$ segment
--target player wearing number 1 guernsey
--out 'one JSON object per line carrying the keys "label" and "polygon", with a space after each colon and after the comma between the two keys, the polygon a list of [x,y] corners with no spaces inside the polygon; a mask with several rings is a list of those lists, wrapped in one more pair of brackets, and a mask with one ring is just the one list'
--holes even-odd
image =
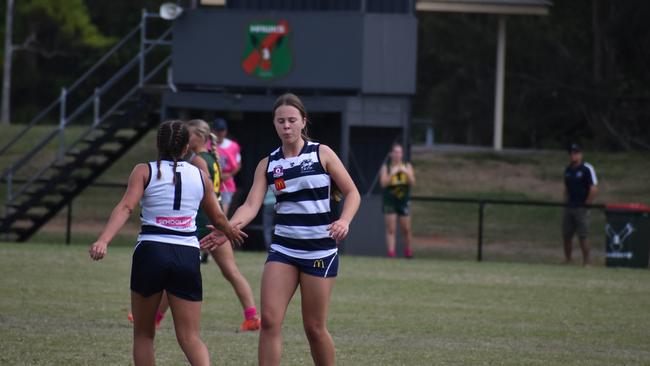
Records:
{"label": "player wearing number 1 guernsey", "polygon": [[[257,331],[260,327],[260,321],[254,299],[253,292],[249,283],[240,271],[236,263],[234,253],[231,245],[220,245],[210,252],[224,277],[230,282],[242,306],[244,318],[243,322],[239,328],[240,331]],[[210,126],[203,120],[195,119],[187,122],[187,126],[190,133],[190,147],[194,155],[191,159],[191,163],[209,175],[212,180],[212,189],[215,195],[219,196],[222,177],[218,153],[215,151],[217,147],[216,136],[210,132]],[[205,237],[211,231],[205,226],[209,223],[204,212],[200,209],[197,217],[198,239]],[[212,150],[208,152],[206,141],[211,141]]]}
{"label": "player wearing number 1 guernsey", "polygon": [[[91,246],[89,253],[92,259],[100,261],[106,254],[108,245],[128,219],[138,202],[142,205],[141,217],[142,227],[133,255],[131,274],[131,300],[134,324],[133,339],[133,356],[135,365],[154,365],[154,343],[156,310],[165,291],[172,311],[177,340],[191,365],[210,365],[209,356],[206,346],[200,339],[199,329],[202,295],[202,284],[199,259],[199,243],[197,239],[195,218],[199,207],[205,210],[211,222],[235,243],[241,243],[245,234],[231,227],[220,208],[210,186],[210,180],[196,167],[181,160],[188,150],[189,133],[182,121],[167,121],[159,127],[157,136],[158,158],[155,162],[136,165],[129,178],[127,189],[122,199],[114,209],[98,240]],[[219,243],[203,245],[208,250]]]}

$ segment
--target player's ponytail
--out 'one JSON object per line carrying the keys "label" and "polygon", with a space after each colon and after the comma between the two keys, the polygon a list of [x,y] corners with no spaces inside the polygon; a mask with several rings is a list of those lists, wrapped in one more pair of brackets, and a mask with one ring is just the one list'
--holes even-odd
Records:
{"label": "player's ponytail", "polygon": [[218,142],[217,137],[214,133],[210,132],[209,136],[211,143],[211,148],[210,152],[214,155],[215,161],[219,169],[219,171],[221,171],[220,162],[220,156],[218,150]]}
{"label": "player's ponytail", "polygon": [[161,179],[162,175],[160,167],[161,165],[161,160],[171,160],[174,162],[173,169],[172,183],[175,184],[176,169],[179,161],[182,157],[183,152],[189,141],[189,133],[183,122],[179,120],[173,120],[162,123],[158,130],[157,141],[158,153],[157,166],[158,170],[157,175],[157,179]]}

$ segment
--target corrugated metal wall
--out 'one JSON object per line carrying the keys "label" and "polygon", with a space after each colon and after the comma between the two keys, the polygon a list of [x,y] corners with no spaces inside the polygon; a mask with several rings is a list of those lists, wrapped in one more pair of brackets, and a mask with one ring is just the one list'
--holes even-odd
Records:
{"label": "corrugated metal wall", "polygon": [[252,10],[296,11],[361,11],[364,5],[367,13],[409,13],[413,12],[413,0],[226,0],[226,7],[229,9]]}

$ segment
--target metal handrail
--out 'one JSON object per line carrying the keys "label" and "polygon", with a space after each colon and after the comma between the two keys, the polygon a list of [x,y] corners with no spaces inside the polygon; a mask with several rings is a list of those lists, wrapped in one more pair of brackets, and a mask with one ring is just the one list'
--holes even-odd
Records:
{"label": "metal handrail", "polygon": [[[156,45],[150,45],[144,48],[144,56],[140,52],[115,73],[105,84],[100,87],[98,93],[100,97],[102,95],[130,71],[137,64],[141,57],[146,56]],[[21,166],[33,157],[50,141],[60,132],[60,128],[53,133],[49,135],[28,153],[19,160],[15,162],[4,171],[0,179],[5,179],[9,174],[14,172],[16,166]],[[86,99],[79,107],[67,117],[64,126],[77,118],[92,105],[97,95],[93,94],[90,98]],[[171,32],[171,27],[159,36],[156,41],[160,41],[166,38]],[[47,112],[50,112],[56,105],[60,103],[60,98],[56,102],[49,106]],[[22,137],[27,131],[21,132],[18,137]],[[140,29],[139,25],[136,29]],[[133,36],[130,33],[129,37]]]}
{"label": "metal handrail", "polygon": [[478,218],[477,241],[477,261],[482,261],[483,257],[483,249],[484,213],[486,205],[521,205],[534,206],[557,207],[574,207],[600,209],[605,209],[607,205],[601,204],[588,204],[574,205],[564,202],[559,202],[528,200],[491,199],[473,198],[451,197],[422,196],[412,196],[411,201],[430,202],[463,203],[464,204],[478,204]]}
{"label": "metal handrail", "polygon": [[[7,180],[7,186],[11,188],[11,181],[16,170],[30,160],[58,135],[62,133],[66,125],[79,117],[92,106],[97,108],[98,99],[111,88],[138,64],[142,64],[144,59],[150,51],[158,45],[171,44],[165,39],[171,34],[172,30],[170,26],[156,39],[152,41],[147,40],[136,56],[119,69],[116,73],[99,88],[95,88],[93,95],[84,101],[70,114],[62,117],[62,123],[28,152],[4,171],[0,177],[1,181]],[[147,82],[151,79],[164,67],[169,64],[172,56],[167,56],[148,74],[140,76],[138,83],[116,102],[101,117],[98,109],[95,110],[95,119],[89,128],[72,144],[68,145],[68,149],[75,147],[80,141],[93,131],[141,87],[143,82]],[[144,20],[148,17],[156,17],[143,11],[143,21],[134,28],[67,89],[67,94],[76,88],[91,75],[115,53],[121,48],[140,31],[144,30],[145,24]],[[5,146],[0,149],[0,154],[4,153],[20,139],[35,125],[57,106],[65,102],[65,98],[59,98],[41,112]],[[10,193],[6,196],[5,207],[19,197],[54,164],[62,160],[64,155],[60,155],[49,164],[46,164],[27,180],[16,194]]]}
{"label": "metal handrail", "polygon": [[[101,66],[114,54],[136,34],[137,34],[142,25],[140,24],[134,28],[123,38],[116,44],[89,69],[81,76],[69,87],[67,89],[68,94],[73,91]],[[36,116],[10,141],[0,149],[0,155],[4,154],[11,147],[19,140],[35,125],[55,108],[55,107],[61,103],[61,100],[58,96],[53,102]],[[3,173],[3,177],[7,176]]]}
{"label": "metal handrail", "polygon": [[[126,93],[107,111],[100,118],[98,123],[94,124],[88,129],[75,141],[68,147],[71,149],[78,145],[79,143],[99,126],[108,117],[139,89],[139,85],[136,85]],[[12,203],[15,199],[19,197],[37,180],[41,178],[51,165],[46,165],[23,184],[21,189],[6,200],[6,204]],[[12,164],[12,168],[23,164],[29,160],[45,146],[50,141],[61,131],[55,130],[42,141],[31,152],[16,163]],[[171,61],[171,56],[167,56],[145,77],[144,82],[148,81],[152,78],[164,67]],[[89,98],[84,104],[91,104],[95,96]],[[53,160],[52,165],[63,159],[62,157]],[[125,72],[118,76],[123,77],[126,73]],[[133,59],[137,61],[139,56],[137,56]],[[75,113],[79,114],[81,113],[78,109]],[[14,173],[13,169],[7,173]],[[6,173],[2,178],[3,180],[6,176]],[[130,66],[134,67],[135,63]]]}

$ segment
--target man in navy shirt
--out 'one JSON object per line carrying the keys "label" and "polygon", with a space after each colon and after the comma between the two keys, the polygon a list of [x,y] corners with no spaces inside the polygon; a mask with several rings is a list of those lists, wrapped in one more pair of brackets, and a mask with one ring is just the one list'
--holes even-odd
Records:
{"label": "man in navy shirt", "polygon": [[588,221],[589,213],[588,209],[583,205],[592,203],[597,191],[597,178],[594,168],[589,163],[583,162],[583,158],[582,151],[579,145],[574,143],[569,146],[569,151],[571,162],[566,168],[564,174],[564,180],[565,186],[564,195],[564,199],[567,206],[564,211],[563,226],[564,251],[566,263],[571,262],[572,250],[572,238],[577,233],[583,257],[583,265],[589,265],[589,246],[587,240]]}

